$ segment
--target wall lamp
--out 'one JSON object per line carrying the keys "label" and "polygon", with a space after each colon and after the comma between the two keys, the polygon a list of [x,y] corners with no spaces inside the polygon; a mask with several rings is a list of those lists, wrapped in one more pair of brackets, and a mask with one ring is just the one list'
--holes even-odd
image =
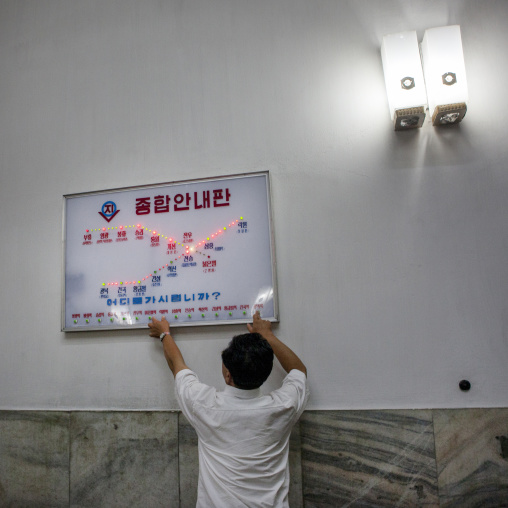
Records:
{"label": "wall lamp", "polygon": [[383,36],[381,50],[383,67],[390,111],[395,130],[404,130],[423,126],[425,112],[428,108],[432,115],[433,126],[455,124],[460,122],[466,114],[468,95],[460,29],[458,25],[426,29],[420,48],[418,44],[416,32],[411,31]]}
{"label": "wall lamp", "polygon": [[429,29],[425,31],[421,47],[421,54],[428,96],[429,110],[432,114],[433,125],[446,125],[460,122],[465,116],[467,108],[468,93],[461,37],[460,25],[449,26]]}
{"label": "wall lamp", "polygon": [[382,59],[387,93],[391,117],[394,123],[395,130],[403,130],[422,126],[425,118],[425,110],[427,106],[427,97],[418,44],[416,31],[408,31],[384,36],[381,49]]}

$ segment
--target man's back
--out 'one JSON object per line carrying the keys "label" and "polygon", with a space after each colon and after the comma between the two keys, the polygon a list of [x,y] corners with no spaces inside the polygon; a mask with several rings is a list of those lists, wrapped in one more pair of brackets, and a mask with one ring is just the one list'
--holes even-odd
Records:
{"label": "man's back", "polygon": [[[253,316],[253,324],[247,324],[248,333],[233,337],[227,348],[222,351],[222,372],[226,385],[225,392],[219,392],[214,388],[200,383],[195,373],[188,368],[179,349],[170,332],[170,326],[164,316],[160,321],[155,318],[149,324],[150,336],[159,338],[163,345],[164,356],[175,378],[175,389],[181,409],[198,434],[199,464],[198,500],[196,505],[201,508],[275,508],[288,506],[289,476],[288,458],[289,436],[292,427],[303,411],[308,400],[307,369],[298,356],[273,334],[270,322],[262,319],[258,310]],[[282,387],[266,396],[261,396],[259,387],[267,380],[272,370],[274,356],[288,374],[283,381]]]}
{"label": "man's back", "polygon": [[191,370],[185,369],[176,375],[176,392],[183,412],[198,434],[200,474],[198,489],[198,507],[288,507],[287,500],[289,484],[288,456],[290,431],[302,412],[308,399],[308,393],[305,373],[293,369],[284,380],[282,387],[267,395],[261,395],[260,389],[242,390],[228,385],[222,393],[200,382]]}

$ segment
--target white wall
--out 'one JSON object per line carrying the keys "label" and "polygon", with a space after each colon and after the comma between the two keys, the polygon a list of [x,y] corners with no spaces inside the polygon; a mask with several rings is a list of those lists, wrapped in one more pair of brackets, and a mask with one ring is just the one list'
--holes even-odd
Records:
{"label": "white wall", "polygon": [[[65,334],[60,332],[62,195],[71,193],[270,169],[272,179],[281,322],[276,331],[307,363],[312,392],[311,408],[362,408],[508,406],[508,123],[505,117],[508,73],[506,63],[508,5],[507,1],[170,0],[3,0],[0,4],[0,275],[2,280],[0,338],[0,408],[90,409],[176,409],[170,374],[158,343],[142,331]],[[415,28],[421,40],[425,27],[461,24],[470,95],[468,114],[460,126],[439,131],[428,123],[418,132],[394,133],[389,119],[379,48],[383,34]],[[232,327],[176,330],[185,359],[206,382],[221,386],[219,353],[231,335],[244,328]],[[466,377],[474,386],[467,395],[458,389],[458,382]],[[280,368],[272,375],[270,387],[281,380]]]}

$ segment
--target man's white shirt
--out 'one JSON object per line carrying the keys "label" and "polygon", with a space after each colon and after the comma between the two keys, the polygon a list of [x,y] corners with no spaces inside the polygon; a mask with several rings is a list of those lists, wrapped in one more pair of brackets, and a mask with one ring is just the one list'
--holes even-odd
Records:
{"label": "man's white shirt", "polygon": [[200,382],[196,374],[187,368],[176,374],[175,391],[183,413],[197,432],[198,438],[199,459],[198,508],[221,508],[288,507],[289,475],[288,457],[290,431],[305,408],[309,396],[306,375],[295,368],[284,378],[281,388],[263,396],[260,389],[244,390],[228,386],[222,392]]}

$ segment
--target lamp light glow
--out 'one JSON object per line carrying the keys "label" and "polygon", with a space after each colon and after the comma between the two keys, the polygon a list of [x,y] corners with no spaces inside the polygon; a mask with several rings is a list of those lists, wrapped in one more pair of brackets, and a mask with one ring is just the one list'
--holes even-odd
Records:
{"label": "lamp light glow", "polygon": [[381,50],[384,74],[390,112],[394,125],[395,130],[402,130],[421,127],[425,118],[425,111],[427,104],[427,97],[425,83],[421,63],[416,31],[409,31],[394,34],[384,35]]}
{"label": "lamp light glow", "polygon": [[459,123],[465,116],[467,109],[468,91],[462,45],[460,25],[447,26],[429,29],[425,31],[421,47],[421,53],[429,105],[429,110],[432,114],[433,125],[447,125]]}

